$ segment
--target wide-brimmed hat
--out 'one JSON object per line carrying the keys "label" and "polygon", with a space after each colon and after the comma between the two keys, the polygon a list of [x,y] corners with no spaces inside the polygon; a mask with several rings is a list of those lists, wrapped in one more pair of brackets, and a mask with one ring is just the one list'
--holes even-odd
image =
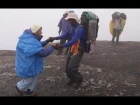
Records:
{"label": "wide-brimmed hat", "polygon": [[65,18],[66,20],[71,19],[75,19],[79,24],[80,20],[77,15],[76,13],[69,13],[67,17]]}

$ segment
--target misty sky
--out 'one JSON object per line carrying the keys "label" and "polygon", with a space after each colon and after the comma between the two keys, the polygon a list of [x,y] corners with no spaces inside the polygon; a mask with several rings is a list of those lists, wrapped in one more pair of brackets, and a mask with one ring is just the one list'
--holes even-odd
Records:
{"label": "misty sky", "polygon": [[67,9],[0,9],[0,34],[1,38],[0,39],[0,50],[15,50],[18,39],[18,37],[22,34],[25,29],[30,28],[31,25],[32,27],[32,24],[38,24],[42,25],[43,29],[43,36],[44,36],[42,40],[44,40],[51,36],[58,36],[58,28],[57,26],[59,21],[63,14],[66,10],[74,10],[80,18],[82,11],[88,10],[93,12],[98,16],[100,20],[99,25],[99,31],[97,40],[106,40],[110,41],[112,37],[109,30],[109,24],[111,20],[112,16],[111,18],[112,13],[116,11],[120,12],[124,12],[127,16],[127,19],[125,27],[123,32],[120,37],[120,41],[140,41],[140,9],[73,9],[69,8]]}

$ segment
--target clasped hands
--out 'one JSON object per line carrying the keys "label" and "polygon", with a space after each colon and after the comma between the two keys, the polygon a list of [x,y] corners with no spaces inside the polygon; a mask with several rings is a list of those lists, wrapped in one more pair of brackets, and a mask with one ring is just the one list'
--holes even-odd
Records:
{"label": "clasped hands", "polygon": [[[61,44],[59,44],[55,43],[57,44],[52,44],[52,47],[54,47],[54,49],[58,50],[62,48],[63,48]],[[52,42],[57,39],[54,37],[50,37],[47,39],[49,42]]]}

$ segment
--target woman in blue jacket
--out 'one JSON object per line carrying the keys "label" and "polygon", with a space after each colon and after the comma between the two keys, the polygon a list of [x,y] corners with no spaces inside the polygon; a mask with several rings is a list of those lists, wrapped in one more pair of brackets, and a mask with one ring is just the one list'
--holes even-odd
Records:
{"label": "woman in blue jacket", "polygon": [[16,88],[17,92],[22,96],[23,95],[33,95],[32,93],[34,92],[35,86],[37,82],[38,76],[38,75],[42,70],[43,72],[43,57],[45,57],[51,54],[53,51],[55,47],[53,45],[48,47],[49,48],[42,48],[50,42],[52,42],[53,41],[49,39],[41,42],[40,40],[41,40],[43,36],[42,35],[42,27],[39,25],[33,25],[30,29],[26,29],[23,33],[19,38],[19,40],[16,47],[16,54],[15,65],[15,69],[17,76],[18,76],[23,79],[17,83]]}

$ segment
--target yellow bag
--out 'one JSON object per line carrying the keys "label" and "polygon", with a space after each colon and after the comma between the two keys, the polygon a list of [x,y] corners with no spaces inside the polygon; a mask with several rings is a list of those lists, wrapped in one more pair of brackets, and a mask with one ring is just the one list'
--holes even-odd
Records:
{"label": "yellow bag", "polygon": [[[113,31],[114,23],[111,19],[109,26],[111,35],[113,35]],[[123,31],[124,27],[126,23],[126,20],[122,19],[121,23],[122,27],[120,35]]]}

